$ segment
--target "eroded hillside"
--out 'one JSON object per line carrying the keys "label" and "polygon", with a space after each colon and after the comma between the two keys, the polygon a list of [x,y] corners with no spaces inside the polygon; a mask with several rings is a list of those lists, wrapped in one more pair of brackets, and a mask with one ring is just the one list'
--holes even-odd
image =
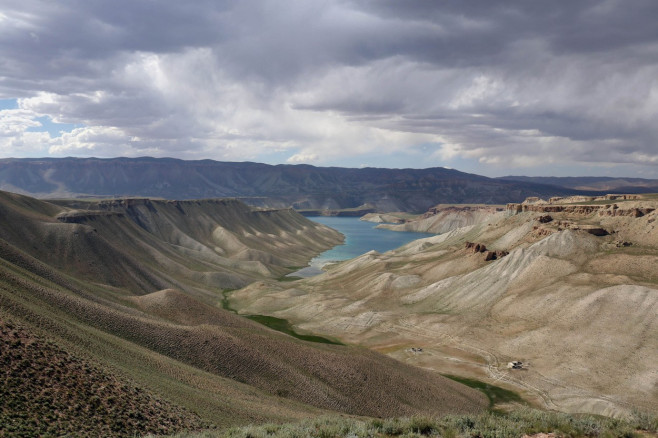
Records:
{"label": "eroded hillside", "polygon": [[[62,424],[77,421],[93,423],[91,415],[106,415],[113,410],[105,402],[98,404],[98,381],[125,382],[126,395],[148,391],[146,398],[126,399],[130,428],[98,420],[96,430],[123,436],[153,429],[139,406],[146,406],[158,415],[180,415],[165,429],[169,432],[208,423],[220,426],[267,421],[292,420],[328,412],[381,416],[483,411],[487,405],[486,398],[478,392],[428,371],[409,366],[361,347],[329,345],[306,342],[272,330],[222,309],[223,290],[257,280],[275,278],[343,239],[337,232],[312,222],[290,210],[253,210],[236,201],[220,200],[173,202],[146,200],[47,203],[19,195],[0,193],[0,300],[2,324],[20,327],[21,333],[7,332],[7,336],[33,339],[28,342],[52,346],[52,357],[70,354],[72,359],[61,358],[63,369],[25,364],[24,353],[7,355],[5,369],[23,372],[30,381],[49,382],[54,372],[59,377],[76,373],[70,384],[85,390],[73,403],[79,407],[77,420],[67,411],[62,411]],[[3,418],[16,418],[27,435],[47,430],[32,404],[11,404],[2,412]],[[77,376],[75,369],[96,370]],[[27,411],[24,421],[16,408]],[[10,431],[0,424],[0,434]],[[110,393],[117,388],[105,385]]]}
{"label": "eroded hillside", "polygon": [[[658,201],[650,196],[613,196],[599,198],[533,199],[490,214],[473,213],[473,209],[437,211],[418,221],[419,226],[431,222],[433,227],[445,227],[444,233],[384,254],[372,252],[332,267],[323,275],[283,285],[259,281],[231,295],[231,305],[246,313],[263,313],[287,319],[308,330],[364,345],[409,363],[446,373],[478,378],[519,390],[530,400],[549,408],[572,412],[619,414],[637,408],[651,410],[658,409],[658,267]],[[413,227],[413,222],[392,227]],[[469,220],[468,226],[453,227]]]}

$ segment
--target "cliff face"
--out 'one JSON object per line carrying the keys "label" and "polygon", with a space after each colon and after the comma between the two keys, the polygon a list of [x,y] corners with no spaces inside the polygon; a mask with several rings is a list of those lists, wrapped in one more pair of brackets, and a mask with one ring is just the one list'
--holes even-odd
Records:
{"label": "cliff face", "polygon": [[547,201],[534,197],[528,198],[522,203],[508,203],[506,207],[507,213],[516,214],[523,212],[558,213],[586,216],[596,212],[601,216],[622,216],[641,217],[655,210],[654,205],[647,196],[622,194],[618,195],[609,194],[604,196],[592,197],[579,196],[567,197],[552,197]]}
{"label": "cliff face", "polygon": [[260,278],[281,275],[290,271],[287,267],[303,265],[315,255],[341,242],[343,237],[335,231],[306,219],[292,210],[255,210],[236,200],[171,201],[143,199],[126,199],[106,201],[60,201],[57,205],[7,193],[0,193],[0,208],[5,226],[0,228],[0,238],[33,256],[59,268],[75,272],[85,278],[106,282],[114,286],[146,291],[171,287],[190,290],[211,286],[217,288],[234,288]]}
{"label": "cliff face", "polygon": [[426,232],[440,234],[459,228],[472,225],[494,219],[496,217],[501,215],[504,211],[503,206],[468,205],[464,206],[446,205],[438,205],[431,208],[418,219],[411,220],[399,225],[385,224],[379,225],[378,228],[383,228],[395,231],[405,231]]}

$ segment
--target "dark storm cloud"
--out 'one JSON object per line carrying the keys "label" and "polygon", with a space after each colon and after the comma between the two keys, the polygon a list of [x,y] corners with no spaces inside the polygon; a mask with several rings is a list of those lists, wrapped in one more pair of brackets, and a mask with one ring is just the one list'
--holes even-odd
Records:
{"label": "dark storm cloud", "polygon": [[[658,115],[658,3],[651,1],[408,1],[251,1],[65,1],[7,0],[0,2],[0,97],[19,98],[21,117],[4,116],[15,134],[18,120],[24,120],[25,132],[30,125],[29,114],[86,126],[46,145],[55,154],[131,153],[254,160],[273,151],[289,151],[292,162],[382,152],[391,154],[427,142],[440,145],[433,164],[458,157],[498,165],[532,166],[537,163],[620,162],[658,165],[656,122]],[[21,155],[17,147],[44,137],[14,135],[0,145],[2,155]]]}

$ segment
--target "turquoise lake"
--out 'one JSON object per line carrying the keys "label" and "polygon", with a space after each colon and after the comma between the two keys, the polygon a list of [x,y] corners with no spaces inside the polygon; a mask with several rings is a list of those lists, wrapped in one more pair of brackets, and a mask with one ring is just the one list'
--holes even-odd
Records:
{"label": "turquoise lake", "polygon": [[307,218],[314,221],[328,226],[341,232],[345,237],[345,243],[337,246],[323,253],[311,260],[310,266],[293,273],[289,276],[309,277],[322,273],[321,267],[326,263],[351,259],[373,250],[382,253],[397,248],[417,239],[433,236],[435,234],[412,232],[399,232],[375,228],[378,224],[361,220],[357,217],[338,217],[319,216]]}

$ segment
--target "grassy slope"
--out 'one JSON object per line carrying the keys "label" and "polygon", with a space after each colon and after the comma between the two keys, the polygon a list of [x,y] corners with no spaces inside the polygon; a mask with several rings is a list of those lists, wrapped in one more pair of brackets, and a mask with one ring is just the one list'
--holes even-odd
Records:
{"label": "grassy slope", "polygon": [[[22,197],[0,194],[0,212],[3,217],[0,242],[0,305],[9,318],[34,333],[47,334],[48,342],[98,366],[101,371],[121,381],[128,376],[134,386],[148,389],[158,398],[217,425],[296,419],[316,414],[323,409],[363,415],[408,415],[421,412],[473,412],[486,408],[486,400],[481,394],[438,376],[400,363],[359,348],[312,344],[300,341],[227,312],[218,307],[221,296],[214,283],[207,284],[182,269],[170,269],[177,265],[199,272],[222,266],[206,256],[212,244],[220,246],[226,241],[214,238],[208,217],[196,228],[193,223],[203,204],[143,203],[111,207],[112,214],[75,214],[85,223],[62,223],[53,218],[67,209]],[[333,232],[317,228],[294,212],[241,213],[238,217],[220,219],[216,213],[233,207],[217,204],[208,210],[228,227],[233,221],[240,226],[231,231],[242,246],[253,241],[256,251],[272,251],[291,266],[337,238]],[[253,276],[249,270],[235,269],[241,275]],[[277,262],[266,261],[276,272]],[[228,247],[223,258],[231,260]],[[93,403],[89,397],[79,403]]]}

